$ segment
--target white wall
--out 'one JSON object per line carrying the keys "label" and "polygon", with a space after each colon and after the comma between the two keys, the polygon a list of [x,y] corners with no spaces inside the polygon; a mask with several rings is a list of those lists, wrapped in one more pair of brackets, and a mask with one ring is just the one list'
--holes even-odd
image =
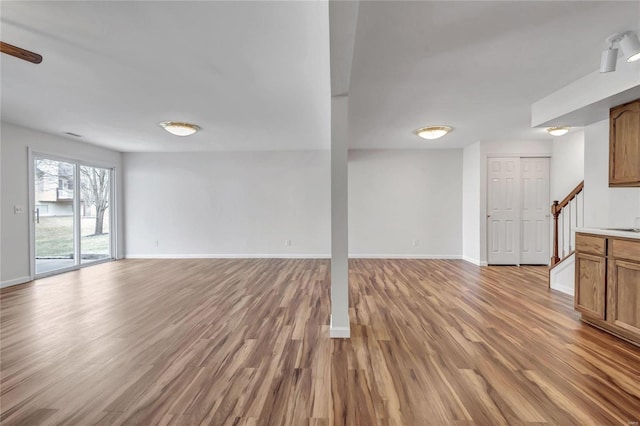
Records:
{"label": "white wall", "polygon": [[[120,153],[110,150],[52,135],[39,132],[5,123],[1,123],[1,130],[1,199],[1,254],[0,273],[2,286],[10,285],[28,281],[30,276],[29,231],[28,168],[28,147],[37,152],[90,162],[113,166],[116,174],[116,205],[122,217],[122,205],[119,201],[122,189],[120,176],[122,164],[122,157]],[[115,249],[120,256],[122,252],[122,232],[118,233],[119,246]],[[14,205],[23,206],[24,213],[14,214]]]}
{"label": "white wall", "polygon": [[[330,151],[281,152],[160,153],[125,153],[126,253],[127,257],[201,257],[234,256],[328,257],[330,252]],[[285,246],[285,240],[291,240],[291,246]]]}
{"label": "white wall", "polygon": [[559,264],[551,270],[549,276],[550,288],[572,296],[575,294],[575,253],[567,257],[563,262]]}
{"label": "white wall", "polygon": [[[448,150],[354,150],[349,153],[349,250],[351,256],[440,258],[445,257],[460,258],[462,253],[462,149]],[[414,240],[418,240],[418,245],[414,246]]]}
{"label": "white wall", "polygon": [[585,127],[585,156],[584,160],[585,182],[585,226],[601,228],[612,227],[633,227],[635,218],[640,216],[640,188],[609,188],[608,184],[609,152],[609,119]]}
{"label": "white wall", "polygon": [[463,155],[463,209],[462,213],[463,219],[463,258],[468,261],[480,265],[480,200],[481,196],[480,192],[481,188],[480,181],[480,142],[476,142],[464,148]]}
{"label": "white wall", "polygon": [[[575,130],[563,136],[553,138],[553,154],[551,160],[551,185],[550,189],[551,201],[562,201],[584,178],[584,130]],[[575,199],[559,218],[559,257],[563,257],[573,249],[575,241],[572,231],[577,227],[583,225],[580,208],[583,203],[584,192]],[[559,289],[566,292],[563,283],[566,288],[573,279],[571,274],[565,267],[561,270],[557,270],[552,277],[553,288]],[[551,244],[553,244],[553,227],[549,230]],[[553,226],[553,217],[551,221]]]}
{"label": "white wall", "polygon": [[348,172],[349,116],[349,96],[334,96],[331,100],[331,263],[330,267],[331,277],[331,301],[330,336],[334,338],[350,338],[349,302],[349,263],[348,240]]}
{"label": "white wall", "polygon": [[551,200],[562,201],[584,178],[584,130],[578,130],[553,139],[551,165]]}

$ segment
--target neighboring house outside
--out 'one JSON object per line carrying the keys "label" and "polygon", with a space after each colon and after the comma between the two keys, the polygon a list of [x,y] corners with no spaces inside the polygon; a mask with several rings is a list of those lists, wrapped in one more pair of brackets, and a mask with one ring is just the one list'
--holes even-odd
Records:
{"label": "neighboring house outside", "polygon": [[[67,163],[43,159],[36,161],[35,209],[37,217],[54,216],[69,216],[73,215],[74,165]],[[95,215],[95,208],[92,206],[85,207],[85,203],[81,200],[80,204],[81,214],[84,216],[91,216]]]}

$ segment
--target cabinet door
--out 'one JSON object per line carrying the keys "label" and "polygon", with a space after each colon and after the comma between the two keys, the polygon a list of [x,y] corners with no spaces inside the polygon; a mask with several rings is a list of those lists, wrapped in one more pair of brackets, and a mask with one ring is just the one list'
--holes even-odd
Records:
{"label": "cabinet door", "polygon": [[607,321],[636,335],[640,338],[640,263],[614,259],[610,259],[608,267],[608,297],[609,305],[607,309]]}
{"label": "cabinet door", "polygon": [[595,318],[605,320],[606,259],[602,257],[576,252],[576,272],[574,305],[576,310]]}
{"label": "cabinet door", "polygon": [[634,102],[610,109],[610,149],[609,182],[610,186],[640,186],[640,100]]}

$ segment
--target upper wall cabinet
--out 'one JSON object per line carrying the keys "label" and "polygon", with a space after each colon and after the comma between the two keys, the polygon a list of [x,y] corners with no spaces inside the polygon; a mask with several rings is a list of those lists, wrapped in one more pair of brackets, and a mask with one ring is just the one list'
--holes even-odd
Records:
{"label": "upper wall cabinet", "polygon": [[632,102],[615,107],[610,110],[610,152],[609,175],[609,187],[640,187],[640,99]]}

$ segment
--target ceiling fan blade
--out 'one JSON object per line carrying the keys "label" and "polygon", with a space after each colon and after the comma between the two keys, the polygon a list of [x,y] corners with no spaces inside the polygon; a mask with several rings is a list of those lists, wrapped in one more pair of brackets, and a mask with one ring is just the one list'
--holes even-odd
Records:
{"label": "ceiling fan blade", "polygon": [[0,41],[0,52],[8,54],[35,64],[38,64],[42,62],[42,56],[38,54]]}

